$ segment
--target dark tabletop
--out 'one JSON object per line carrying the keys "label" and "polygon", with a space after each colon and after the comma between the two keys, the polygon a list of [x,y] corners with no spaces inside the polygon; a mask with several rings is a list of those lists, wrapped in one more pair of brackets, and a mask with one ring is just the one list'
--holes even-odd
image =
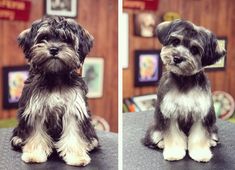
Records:
{"label": "dark tabletop", "polygon": [[72,170],[76,169],[89,170],[117,170],[118,168],[118,141],[117,134],[108,132],[97,132],[98,137],[99,137],[101,148],[98,150],[91,153],[90,152],[91,159],[91,163],[85,167],[80,168],[67,165],[59,158],[57,154],[53,154],[53,155],[49,157],[48,161],[46,163],[38,164],[25,164],[25,163],[21,161],[21,154],[22,153],[11,150],[11,148],[9,140],[11,135],[12,129],[0,129],[0,170],[56,170]]}
{"label": "dark tabletop", "polygon": [[153,112],[148,112],[128,113],[124,113],[123,118],[123,169],[126,170],[235,170],[235,124],[230,123],[225,121],[217,120],[217,124],[219,131],[220,144],[212,149],[213,157],[209,163],[199,163],[192,160],[187,155],[183,160],[172,162],[165,161],[163,158],[162,151],[158,150],[150,149],[142,145],[141,140],[144,136],[147,129],[149,125],[153,120]]}

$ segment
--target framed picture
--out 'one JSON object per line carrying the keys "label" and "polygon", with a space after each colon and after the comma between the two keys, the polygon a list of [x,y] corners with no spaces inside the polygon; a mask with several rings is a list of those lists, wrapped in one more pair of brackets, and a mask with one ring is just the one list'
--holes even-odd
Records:
{"label": "framed picture", "polygon": [[153,110],[155,109],[155,105],[157,97],[157,95],[155,94],[151,94],[149,95],[137,96],[132,98],[133,101],[138,108],[140,112],[141,111]]}
{"label": "framed picture", "polygon": [[17,108],[18,106],[18,102],[22,92],[24,84],[24,82],[28,77],[29,74],[28,69],[29,69],[28,66],[12,66],[10,67],[3,67],[3,107],[4,109]]}
{"label": "framed picture", "polygon": [[103,93],[103,84],[104,66],[104,59],[102,58],[93,58],[89,57],[91,58],[86,58],[86,59],[83,66],[82,75],[84,78],[88,86],[88,92],[87,97],[90,98],[97,98],[102,97]]}
{"label": "framed picture", "polygon": [[[226,55],[214,64],[206,67],[206,70],[223,70],[225,69],[226,61]],[[226,50],[227,50],[227,38],[225,37],[218,37],[217,39],[220,46]]]}
{"label": "framed picture", "polygon": [[153,13],[139,13],[134,15],[134,26],[135,34],[136,36],[147,37],[153,37],[155,36],[156,20],[156,15]]}
{"label": "framed picture", "polygon": [[156,85],[159,80],[160,79],[162,70],[161,69],[160,50],[139,50],[135,51],[135,86],[141,86]]}
{"label": "framed picture", "polygon": [[53,15],[60,16],[69,17],[73,18],[77,16],[77,8],[78,8],[77,4],[77,0],[45,0],[45,7],[46,15]]}

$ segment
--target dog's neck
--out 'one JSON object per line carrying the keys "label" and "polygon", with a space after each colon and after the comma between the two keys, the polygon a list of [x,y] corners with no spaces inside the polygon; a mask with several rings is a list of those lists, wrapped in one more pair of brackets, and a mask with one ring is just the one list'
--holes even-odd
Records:
{"label": "dog's neck", "polygon": [[174,73],[170,72],[170,74],[171,78],[172,78],[179,89],[188,90],[192,88],[197,86],[202,87],[208,86],[207,85],[207,79],[205,74],[204,71],[201,71],[193,75],[187,76],[182,75],[178,75]]}
{"label": "dog's neck", "polygon": [[62,88],[60,87],[68,86],[74,83],[73,79],[71,78],[72,74],[76,74],[76,71],[70,71],[72,72],[55,73],[39,73],[31,72],[31,74],[34,80],[33,81],[37,82],[38,85],[42,87],[49,88],[47,89]]}

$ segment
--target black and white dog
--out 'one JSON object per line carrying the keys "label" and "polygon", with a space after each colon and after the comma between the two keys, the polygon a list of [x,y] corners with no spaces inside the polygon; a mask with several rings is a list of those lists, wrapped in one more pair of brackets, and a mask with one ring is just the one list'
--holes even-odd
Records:
{"label": "black and white dog", "polygon": [[45,162],[54,149],[55,149],[67,164],[77,166],[85,166],[90,162],[90,158],[88,152],[98,146],[98,139],[95,131],[92,125],[86,97],[87,87],[80,75],[75,70],[80,68],[86,56],[90,50],[93,44],[93,37],[83,28],[72,19],[66,19],[62,17],[48,17],[35,21],[32,25],[32,27],[24,31],[19,35],[18,40],[19,44],[22,48],[30,66],[29,77],[26,81],[19,103],[18,117],[19,121],[18,126],[14,129],[11,141],[13,148],[22,150],[22,160],[27,163],[32,162],[38,163]]}
{"label": "black and white dog", "polygon": [[216,120],[211,93],[210,84],[204,72],[204,67],[214,63],[225,55],[225,50],[220,47],[216,38],[210,31],[202,27],[197,26],[188,21],[182,20],[177,20],[170,22],[163,22],[157,26],[157,35],[160,42],[163,46],[161,53],[161,58],[167,70],[161,78],[158,90],[155,113],[155,120],[153,125],[148,130],[144,140],[144,144],[149,147],[157,147],[163,149],[163,158],[170,161],[183,159],[188,149],[189,153],[189,156],[196,161],[201,162],[208,162],[213,156],[210,149],[211,146],[216,146],[218,140],[217,133],[217,128],[215,124]]}

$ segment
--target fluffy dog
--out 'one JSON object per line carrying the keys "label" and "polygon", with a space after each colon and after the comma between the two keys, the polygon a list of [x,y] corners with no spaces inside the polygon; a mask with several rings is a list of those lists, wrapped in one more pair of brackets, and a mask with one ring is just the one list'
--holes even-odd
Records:
{"label": "fluffy dog", "polygon": [[157,35],[160,42],[163,46],[161,53],[161,58],[167,70],[162,77],[158,89],[158,95],[156,103],[155,116],[154,124],[148,129],[144,140],[144,144],[149,147],[155,147],[163,149],[163,156],[165,160],[173,161],[183,159],[186,154],[187,149],[189,152],[189,156],[194,160],[200,162],[208,162],[212,157],[211,146],[216,146],[218,139],[217,135],[216,118],[214,110],[209,81],[205,75],[204,70],[205,66],[211,65],[225,55],[225,50],[220,47],[215,36],[208,30],[202,27],[197,26],[188,21],[182,20],[176,20],[171,22],[163,22],[157,26]]}
{"label": "fluffy dog", "polygon": [[90,162],[90,158],[88,152],[98,146],[98,139],[95,130],[91,124],[91,120],[86,98],[87,86],[81,77],[76,71],[82,64],[86,56],[90,50],[93,44],[93,37],[83,28],[71,19],[66,19],[62,17],[46,17],[33,23],[31,28],[24,31],[19,35],[18,40],[19,44],[22,48],[30,66],[29,77],[26,81],[19,103],[18,116],[19,121],[18,126],[14,129],[11,143],[14,149],[20,149],[23,153],[21,158],[25,163],[33,162],[38,163],[45,162],[54,149],[56,150],[65,162],[70,165],[79,166],[85,166]]}

